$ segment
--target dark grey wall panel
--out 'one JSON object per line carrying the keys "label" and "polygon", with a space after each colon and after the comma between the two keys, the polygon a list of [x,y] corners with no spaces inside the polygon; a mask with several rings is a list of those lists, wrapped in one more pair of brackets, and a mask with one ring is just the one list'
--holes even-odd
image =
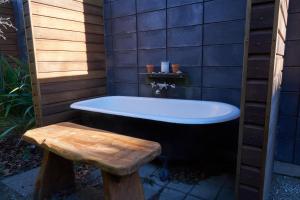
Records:
{"label": "dark grey wall panel", "polygon": [[296,0],[291,0],[290,3],[289,13],[294,13],[295,12],[299,13],[300,11],[300,1]]}
{"label": "dark grey wall panel", "polygon": [[115,35],[113,38],[113,46],[114,50],[136,50],[137,42],[137,38],[136,33],[131,33],[129,34]]}
{"label": "dark grey wall panel", "polygon": [[162,0],[138,0],[137,2],[136,0],[137,6],[137,12],[144,12],[156,10],[162,9],[166,8],[166,1]]}
{"label": "dark grey wall panel", "polygon": [[[300,40],[295,40],[297,41],[292,40],[294,41],[288,41],[286,44],[286,52],[287,54],[285,58],[286,60],[285,65],[288,66],[296,66],[294,67],[300,66],[299,51],[300,53]],[[298,23],[300,22],[299,20]],[[299,23],[298,25],[300,25]],[[298,29],[300,29],[299,27]]]}
{"label": "dark grey wall panel", "polygon": [[298,116],[298,105],[300,100],[299,97],[299,93],[297,92],[287,92],[285,91],[281,93],[281,98],[280,111],[282,115]]}
{"label": "dark grey wall panel", "polygon": [[116,67],[121,67],[126,66],[130,67],[135,66],[137,65],[137,61],[136,59],[137,55],[137,51],[115,51],[113,57],[114,55],[113,60],[114,58],[113,62]]}
{"label": "dark grey wall panel", "polygon": [[240,88],[241,86],[241,78],[242,72],[241,68],[233,67],[204,67],[203,72],[203,87],[222,88]]}
{"label": "dark grey wall panel", "polygon": [[154,96],[149,80],[142,73],[146,72],[145,64],[154,64],[159,72],[161,61],[167,60],[181,65],[181,70],[187,74],[187,81],[176,84],[176,89],[168,90],[168,97],[173,98],[200,99],[223,101],[239,106],[243,47],[244,21],[246,0],[212,0],[208,1],[198,0],[129,0],[106,0],[105,9],[105,44],[107,49],[108,71],[108,84],[112,85],[109,94],[122,95]]}
{"label": "dark grey wall panel", "polygon": [[138,40],[139,48],[141,49],[145,49],[162,48],[166,48],[166,30],[154,30],[156,31],[139,32],[138,35]]}
{"label": "dark grey wall panel", "polygon": [[117,94],[123,96],[137,96],[138,94],[138,85],[136,84],[129,84],[119,83],[115,83],[113,88],[114,92],[112,93]]}
{"label": "dark grey wall panel", "polygon": [[161,10],[159,11],[155,11],[147,13],[139,14],[138,15],[138,31],[146,31],[158,29],[162,29],[166,28],[166,22],[165,24],[166,18],[166,12],[165,10]]}
{"label": "dark grey wall panel", "polygon": [[188,81],[188,85],[196,87],[200,87],[202,83],[202,81],[201,77],[202,71],[200,66],[196,67],[183,67],[180,69],[189,75],[188,78],[187,83]]}
{"label": "dark grey wall panel", "polygon": [[[300,66],[298,67],[291,67],[285,66],[284,70],[283,71],[283,81],[282,85],[283,91],[296,91],[300,92],[300,72]],[[287,60],[286,62],[288,62]]]}
{"label": "dark grey wall panel", "polygon": [[154,64],[156,66],[160,66],[160,64],[162,60],[166,60],[166,49],[150,49],[148,50],[139,50],[139,54],[138,56],[139,62],[139,66],[144,67],[144,69],[147,64]]}
{"label": "dark grey wall panel", "polygon": [[168,51],[168,60],[169,60],[173,63],[180,63],[180,65],[185,66],[201,66],[202,62],[202,48],[200,47],[181,47],[179,48],[169,48]]}
{"label": "dark grey wall panel", "polygon": [[111,21],[112,25],[112,32],[113,34],[124,33],[128,33],[135,32],[136,30],[136,17],[134,16],[128,16],[126,17],[119,18],[113,19]]}
{"label": "dark grey wall panel", "polygon": [[199,4],[194,4],[177,7],[168,9],[167,17],[168,21],[167,20],[168,26],[168,28],[184,26],[187,26],[201,24],[203,23],[203,4],[201,3],[197,3]]}
{"label": "dark grey wall panel", "polygon": [[198,25],[196,26],[192,26],[180,28],[176,28],[170,29],[168,31],[168,36],[167,34],[168,40],[168,47],[175,47],[194,46],[198,46],[202,45],[202,31],[203,33],[202,25]]}
{"label": "dark grey wall panel", "polygon": [[244,19],[245,17],[246,6],[245,1],[241,0],[215,0],[213,1],[209,1],[204,3],[205,8],[205,12],[204,22],[207,23],[217,22],[233,20],[240,19]]}
{"label": "dark grey wall panel", "polygon": [[206,66],[242,66],[243,62],[243,45],[241,44],[228,44],[224,45],[205,46],[203,49],[203,61],[204,61],[203,65]]}
{"label": "dark grey wall panel", "polygon": [[215,101],[219,101],[231,104],[238,106],[240,105],[240,95],[241,97],[240,89],[236,89],[220,88],[203,88],[203,100]]}
{"label": "dark grey wall panel", "polygon": [[113,18],[123,16],[131,15],[135,14],[136,10],[135,4],[135,0],[124,0],[122,1],[113,1],[111,4],[111,15]]}
{"label": "dark grey wall panel", "polygon": [[175,89],[171,89],[169,93],[169,97],[171,98],[175,98],[179,99],[184,97],[186,99],[201,99],[201,88],[197,87],[179,87]]}
{"label": "dark grey wall panel", "polygon": [[167,0],[167,6],[170,7],[178,6],[187,4],[196,3],[203,2],[203,0]]}
{"label": "dark grey wall panel", "polygon": [[206,45],[223,44],[238,43],[242,43],[244,39],[244,31],[245,21],[243,20],[239,20],[237,21],[233,21],[216,23],[206,24],[204,27],[204,36],[205,34],[204,43]]}
{"label": "dark grey wall panel", "polygon": [[132,83],[136,83],[138,78],[137,73],[137,68],[135,67],[122,67],[114,69],[114,78],[120,82]]}
{"label": "dark grey wall panel", "polygon": [[300,10],[299,13],[293,13],[289,14],[289,22],[288,20],[289,31],[287,33],[287,37],[291,40],[300,40],[300,30],[299,26],[300,16]]}

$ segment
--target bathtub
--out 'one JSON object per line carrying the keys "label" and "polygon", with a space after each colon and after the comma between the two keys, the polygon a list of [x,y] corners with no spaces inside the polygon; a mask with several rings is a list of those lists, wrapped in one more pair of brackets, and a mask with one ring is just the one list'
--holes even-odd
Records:
{"label": "bathtub", "polygon": [[238,132],[237,119],[239,118],[240,112],[238,108],[229,104],[218,102],[190,100],[168,99],[140,97],[114,96],[108,96],[76,102],[71,105],[71,109],[81,110],[81,119],[79,123],[93,127],[116,132],[122,134],[145,139],[156,141],[162,145],[162,154],[172,160],[194,160],[198,158],[202,160],[209,159],[213,157],[217,159],[216,154],[230,150],[235,156],[237,144]]}
{"label": "bathtub", "polygon": [[232,105],[224,103],[208,101],[185,100],[139,97],[111,96],[103,97],[72,103],[71,108],[81,110],[100,113],[104,113],[114,115],[137,118],[179,124],[207,124],[220,123],[233,120],[239,117],[240,113],[239,109]]}

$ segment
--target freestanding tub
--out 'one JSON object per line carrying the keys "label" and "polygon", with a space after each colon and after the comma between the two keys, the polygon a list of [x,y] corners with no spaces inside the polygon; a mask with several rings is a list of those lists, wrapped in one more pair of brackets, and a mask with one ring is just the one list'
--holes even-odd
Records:
{"label": "freestanding tub", "polygon": [[71,108],[83,111],[82,122],[86,125],[109,130],[132,136],[156,141],[161,143],[162,147],[162,153],[172,160],[195,159],[195,157],[202,159],[210,156],[214,152],[219,152],[226,148],[230,149],[237,144],[237,125],[233,121],[239,117],[240,112],[237,107],[224,103],[207,101],[170,99],[139,97],[113,96],[108,96],[72,103]]}

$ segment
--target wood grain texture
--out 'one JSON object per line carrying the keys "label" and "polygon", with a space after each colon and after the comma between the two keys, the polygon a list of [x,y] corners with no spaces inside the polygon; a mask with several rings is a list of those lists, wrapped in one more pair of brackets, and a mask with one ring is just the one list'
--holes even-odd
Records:
{"label": "wood grain texture", "polygon": [[45,149],[43,159],[39,174],[36,181],[35,190],[33,196],[33,200],[38,200],[51,199],[52,195],[63,190],[75,189],[75,177],[73,169],[73,162],[65,159],[50,152]]}
{"label": "wood grain texture", "polygon": [[284,0],[277,0],[273,1],[267,0],[248,0],[247,20],[246,21],[247,27],[246,31],[244,59],[243,88],[241,106],[240,131],[237,176],[237,199],[267,199],[271,181],[275,141],[274,141],[277,123],[279,95],[281,86],[282,69],[284,61],[284,57],[287,19],[288,2]]}
{"label": "wood grain texture", "polygon": [[143,188],[140,177],[139,178],[138,172],[125,176],[119,177],[121,176],[115,176],[108,173],[104,171],[102,171],[103,180],[104,186],[104,194],[105,200],[144,200],[144,193]]}
{"label": "wood grain texture", "polygon": [[23,139],[31,143],[35,144],[69,160],[80,161],[92,164],[111,174],[122,176],[131,174],[137,171],[140,166],[152,160],[161,153],[161,148],[158,143],[116,134],[106,131],[94,129],[71,123],[65,122],[28,131],[24,134]]}
{"label": "wood grain texture", "polygon": [[[78,99],[86,99],[92,97],[105,95],[106,91],[106,86],[102,80],[106,78],[105,65],[104,42],[102,7],[102,1],[84,0],[67,0],[63,1],[53,0],[29,0],[24,6],[25,14],[26,36],[31,72],[33,79],[34,94],[36,94],[35,101],[38,126],[69,120],[73,119],[78,116],[74,111],[66,110],[66,107],[54,106],[60,104],[68,105],[66,103]],[[44,106],[52,108],[51,112],[45,112]],[[76,84],[72,84],[77,81],[83,85],[76,88]],[[96,81],[91,84],[91,80],[99,80],[98,84]]]}

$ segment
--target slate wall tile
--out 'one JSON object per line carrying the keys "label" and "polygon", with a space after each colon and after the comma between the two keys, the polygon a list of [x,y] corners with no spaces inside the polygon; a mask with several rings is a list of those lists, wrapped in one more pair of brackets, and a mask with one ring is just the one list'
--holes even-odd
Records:
{"label": "slate wall tile", "polygon": [[182,66],[201,66],[202,64],[202,47],[181,47],[179,48],[169,48],[168,51],[168,60],[172,63],[176,63],[181,65]]}
{"label": "slate wall tile", "polygon": [[173,28],[168,30],[168,35],[167,33],[168,39],[168,47],[175,47],[194,46],[198,46],[202,45],[202,25],[198,25],[196,26],[192,26],[180,28]]}
{"label": "slate wall tile", "polygon": [[114,54],[114,65],[117,67],[130,67],[137,66],[137,51],[115,51]]}
{"label": "slate wall tile", "polygon": [[183,5],[188,4],[203,2],[203,0],[167,0],[167,7],[171,7]]}
{"label": "slate wall tile", "polygon": [[124,16],[131,15],[135,14],[136,10],[135,4],[135,0],[116,0],[112,2],[111,3],[111,16],[112,18]]}
{"label": "slate wall tile", "polygon": [[194,4],[183,6],[168,9],[167,15],[168,19],[168,28],[176,27],[193,25],[202,24],[203,22],[203,4],[201,3],[197,3],[199,4]]}
{"label": "slate wall tile", "polygon": [[162,9],[166,8],[166,1],[164,0],[138,0],[136,1],[137,5],[137,11],[140,12],[146,12],[156,10]]}
{"label": "slate wall tile", "polygon": [[115,35],[113,38],[113,42],[114,50],[133,50],[137,49],[137,40],[136,33],[129,33],[131,34],[127,34]]}
{"label": "slate wall tile", "polygon": [[300,10],[299,13],[295,13],[289,14],[288,19],[288,23],[287,36],[287,40],[299,40],[300,38],[300,28],[299,24],[300,18]]}
{"label": "slate wall tile", "polygon": [[110,20],[112,21],[112,32],[113,34],[128,33],[136,32],[136,17],[134,16],[126,16],[128,17],[123,17]]}
{"label": "slate wall tile", "polygon": [[137,84],[121,83],[115,83],[114,86],[114,91],[115,95],[128,96],[138,96],[138,86]]}
{"label": "slate wall tile", "polygon": [[244,37],[244,31],[245,21],[243,20],[239,20],[237,21],[223,22],[207,24],[204,25],[204,44],[207,45],[223,44],[238,43],[243,43]]}
{"label": "slate wall tile", "polygon": [[166,28],[166,11],[164,10],[160,11],[148,12],[146,13],[138,14],[137,19],[138,17],[138,31],[144,31],[151,30],[162,29]]}
{"label": "slate wall tile", "polygon": [[205,11],[204,22],[207,23],[217,22],[233,20],[241,19],[245,19],[246,9],[246,0],[212,0],[214,1],[210,1],[204,2],[204,7]]}
{"label": "slate wall tile", "polygon": [[227,68],[221,67],[204,67],[203,70],[203,87],[223,88],[241,88],[242,67],[225,67]]}
{"label": "slate wall tile", "polygon": [[161,62],[162,61],[166,60],[166,49],[152,49],[150,50],[139,50],[138,52],[139,61],[139,65],[140,67],[144,67],[148,64],[154,64],[156,66],[160,66]]}
{"label": "slate wall tile", "polygon": [[283,80],[282,87],[284,91],[296,91],[300,92],[300,67],[289,67],[285,66],[283,70]]}
{"label": "slate wall tile", "polygon": [[294,152],[294,141],[292,140],[287,140],[281,139],[283,140],[277,140],[277,143],[275,151],[276,151],[276,160],[282,161],[285,162],[293,162]]}
{"label": "slate wall tile", "polygon": [[203,65],[206,66],[223,66],[221,67],[228,66],[242,66],[243,64],[243,44],[230,44],[228,45],[220,45],[208,46],[204,46],[203,51]]}
{"label": "slate wall tile", "polygon": [[287,41],[286,45],[285,54],[285,66],[290,66],[290,67],[294,66],[299,67],[300,65],[300,59],[299,55],[300,49],[300,40],[295,40],[297,41]]}
{"label": "slate wall tile", "polygon": [[203,100],[214,101],[218,101],[231,104],[236,106],[239,107],[240,105],[241,90],[240,89],[236,89],[218,88],[204,88],[202,89],[203,93]]}
{"label": "slate wall tile", "polygon": [[137,84],[138,82],[137,68],[135,67],[124,67],[120,68],[115,68],[114,71],[114,81],[117,82],[133,83]]}
{"label": "slate wall tile", "polygon": [[290,139],[294,140],[296,135],[297,123],[297,119],[296,117],[280,116],[279,119],[279,125],[278,136],[279,140],[281,139],[290,140]]}
{"label": "slate wall tile", "polygon": [[299,93],[295,92],[283,92],[285,91],[281,92],[280,101],[280,115],[297,116],[298,114],[298,106],[300,101],[299,100]]}
{"label": "slate wall tile", "polygon": [[154,30],[156,31],[139,32],[138,35],[138,40],[139,48],[141,49],[145,49],[162,48],[166,48],[166,30]]}

